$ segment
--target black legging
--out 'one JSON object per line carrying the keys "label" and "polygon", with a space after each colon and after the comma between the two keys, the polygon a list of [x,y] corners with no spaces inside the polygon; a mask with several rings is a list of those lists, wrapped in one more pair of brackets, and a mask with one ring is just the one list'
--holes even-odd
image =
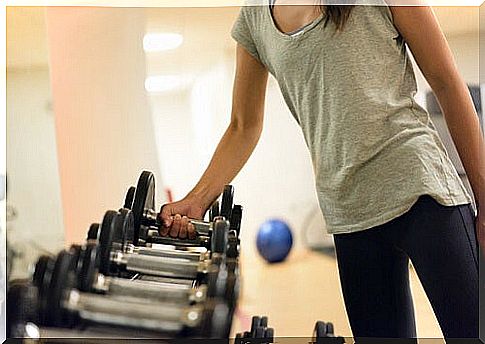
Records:
{"label": "black legging", "polygon": [[445,338],[479,338],[478,247],[474,225],[474,214],[470,205],[454,206],[449,207],[441,205],[429,196],[422,196],[407,213],[383,225],[364,231],[348,234],[339,234],[334,236],[341,284],[347,312],[354,337],[395,338],[416,338],[416,332],[413,303],[409,283],[409,259],[411,260],[432,306]]}

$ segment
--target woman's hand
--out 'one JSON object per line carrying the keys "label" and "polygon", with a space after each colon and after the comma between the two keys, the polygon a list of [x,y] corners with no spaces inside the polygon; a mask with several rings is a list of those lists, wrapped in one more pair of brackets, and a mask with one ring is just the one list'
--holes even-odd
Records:
{"label": "woman's hand", "polygon": [[483,211],[479,211],[476,220],[476,232],[478,240],[479,245],[483,256],[482,258],[485,259],[485,212]]}
{"label": "woman's hand", "polygon": [[194,219],[203,219],[206,210],[204,206],[194,198],[188,196],[185,198],[176,202],[163,205],[160,211],[160,215],[159,215],[162,225],[160,232],[160,236],[166,236],[177,237],[183,239],[187,238],[192,239],[196,238],[195,226],[189,222],[189,218]]}

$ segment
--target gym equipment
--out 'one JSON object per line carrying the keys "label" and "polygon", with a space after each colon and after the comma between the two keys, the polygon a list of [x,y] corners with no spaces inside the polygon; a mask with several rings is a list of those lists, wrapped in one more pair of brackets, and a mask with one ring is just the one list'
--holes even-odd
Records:
{"label": "gym equipment", "polygon": [[[135,278],[140,278],[140,274],[147,274],[160,277],[151,281],[162,282],[167,286],[178,285],[177,290],[173,289],[173,293],[167,292],[164,297],[171,299],[184,298],[190,292],[191,300],[201,302],[207,295],[211,296],[218,295],[225,298],[230,305],[234,304],[238,291],[238,276],[237,259],[227,259],[223,252],[195,252],[170,249],[158,249],[142,247],[136,247],[130,244],[133,236],[131,211],[123,209],[119,212],[111,211],[106,212],[100,227],[99,238],[99,245],[87,243],[85,251],[75,247],[74,252],[82,252],[85,261],[80,273],[81,279],[78,284],[81,291],[90,291],[94,284],[99,292],[112,287],[111,290],[120,290],[119,286],[126,286],[125,281],[114,279],[107,279],[107,276]],[[227,228],[227,222],[216,218],[213,234],[217,235],[218,231],[224,234]],[[209,284],[207,292],[192,288],[205,283]],[[224,238],[222,234],[218,240],[223,240],[215,250],[225,250]],[[130,288],[124,287],[126,293],[131,294]],[[133,284],[135,291],[139,288]],[[159,291],[160,288],[155,288],[154,292]]]}
{"label": "gym equipment", "polygon": [[[224,301],[217,298],[207,298],[204,303],[189,305],[185,302],[165,302],[151,298],[154,295],[143,295],[143,289],[139,289],[140,295],[120,298],[114,295],[105,295],[83,292],[76,288],[76,275],[74,269],[76,265],[76,255],[71,252],[61,251],[55,260],[46,265],[39,290],[39,305],[40,325],[64,327],[71,327],[77,324],[102,324],[133,327],[167,333],[179,333],[185,330],[205,336],[212,335],[221,336],[229,331],[228,326],[231,326],[224,319],[230,319],[230,308]],[[211,321],[215,315],[218,319],[218,324]],[[221,320],[221,314],[226,318]]]}
{"label": "gym equipment", "polygon": [[292,246],[293,242],[292,234],[290,228],[286,222],[278,219],[271,219],[264,222],[260,227],[257,234],[257,240],[256,242],[258,251],[265,260],[270,263],[275,263],[283,261],[287,256]]}
{"label": "gym equipment", "polygon": [[99,225],[98,223],[94,223],[90,225],[87,235],[87,241],[92,240],[97,240],[99,231]]}
{"label": "gym equipment", "polygon": [[[236,269],[231,271],[224,266],[217,268],[212,267],[207,275],[199,276],[199,280],[183,280],[179,279],[165,280],[141,280],[138,276],[128,279],[104,275],[99,272],[99,258],[95,245],[89,244],[83,247],[73,246],[69,251],[73,256],[73,270],[75,274],[77,289],[84,292],[90,292],[129,297],[141,297],[163,302],[179,302],[188,304],[204,302],[209,298],[217,297],[225,299],[229,305],[235,304],[238,293],[238,273]],[[39,259],[35,269],[40,271],[39,275],[45,270],[43,260]]]}
{"label": "gym equipment", "polygon": [[[208,272],[211,265],[220,265],[224,260],[227,247],[227,231],[229,224],[220,217],[216,218],[211,235],[211,254],[210,259],[196,261],[194,257],[202,257],[191,252],[178,252],[175,250],[143,250],[146,254],[142,254],[133,250],[125,249],[127,234],[127,229],[131,228],[132,219],[131,212],[120,213],[113,211],[107,211],[101,224],[99,234],[99,238],[100,272],[106,275],[115,274],[119,274],[124,271],[129,271],[142,273],[151,275],[186,278],[195,279],[199,273],[204,274]],[[192,259],[186,258],[190,255]]]}
{"label": "gym equipment", "polygon": [[39,321],[38,314],[38,292],[36,287],[35,287],[26,280],[17,280],[11,282],[9,287],[6,307],[8,315],[6,322],[6,334],[7,338],[20,338],[27,337],[28,334],[24,325],[29,322],[35,323]]}
{"label": "gym equipment", "polygon": [[256,343],[263,344],[274,343],[274,329],[268,327],[268,317],[264,316],[252,316],[251,329],[243,333],[236,333],[235,344],[251,344]]}
{"label": "gym equipment", "polygon": [[312,338],[312,343],[321,344],[327,343],[340,344],[344,344],[345,342],[344,338],[335,336],[334,331],[334,327],[332,323],[328,322],[326,323],[322,321],[317,321],[314,327]]}
{"label": "gym equipment", "polygon": [[[140,246],[149,243],[156,243],[183,246],[202,246],[207,243],[205,238],[209,237],[212,230],[211,225],[213,222],[192,219],[188,220],[194,225],[198,237],[194,240],[186,239],[182,239],[173,240],[173,238],[165,237],[158,235],[161,225],[159,218],[159,214],[155,209],[155,180],[153,174],[147,171],[143,171],[138,181],[136,188],[132,187],[129,189],[125,199],[125,206],[132,204],[131,208],[133,212],[135,233],[134,244]],[[230,230],[235,230],[239,237],[240,224],[242,215],[242,207],[238,205],[233,207],[233,195],[234,191],[232,186],[228,185],[224,188],[220,212],[216,203],[211,207],[210,216],[215,218],[214,214],[219,214],[230,222]]]}
{"label": "gym equipment", "polygon": [[[81,338],[94,333],[111,333],[116,336],[123,335],[130,337],[173,337],[228,338],[239,291],[239,231],[243,207],[233,205],[233,188],[228,186],[222,196],[222,204],[215,202],[209,210],[209,221],[194,221],[198,233],[196,241],[157,237],[157,215],[154,209],[154,181],[144,184],[141,177],[137,188],[132,187],[128,190],[123,207],[117,211],[107,211],[100,224],[93,223],[88,230],[86,243],[82,245],[72,245],[68,251],[62,251],[55,257],[42,255],[38,260],[31,280],[18,282],[9,289],[8,300],[9,321],[8,326],[9,336],[39,338],[48,333],[52,337],[71,337],[75,333]],[[261,317],[247,337],[268,338],[273,336],[273,330],[267,327],[267,318]],[[148,182],[154,176],[146,171],[142,176],[148,177]],[[137,215],[140,222],[139,228],[135,227]]]}

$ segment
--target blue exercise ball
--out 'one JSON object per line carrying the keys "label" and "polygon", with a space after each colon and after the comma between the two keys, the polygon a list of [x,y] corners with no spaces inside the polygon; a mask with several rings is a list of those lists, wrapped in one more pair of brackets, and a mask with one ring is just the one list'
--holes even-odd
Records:
{"label": "blue exercise ball", "polygon": [[285,221],[278,219],[271,219],[264,222],[260,227],[257,234],[257,248],[260,255],[269,263],[276,263],[285,260],[291,249],[293,242],[292,232],[289,226]]}

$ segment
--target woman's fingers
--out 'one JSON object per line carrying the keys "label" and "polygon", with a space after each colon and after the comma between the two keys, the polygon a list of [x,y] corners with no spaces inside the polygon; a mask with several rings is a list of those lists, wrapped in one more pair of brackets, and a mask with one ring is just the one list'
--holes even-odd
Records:
{"label": "woman's fingers", "polygon": [[192,224],[187,216],[182,216],[178,214],[172,217],[171,226],[169,227],[162,226],[160,230],[160,235],[165,236],[169,235],[174,238],[187,239],[195,239],[197,235],[195,230],[195,226]]}
{"label": "woman's fingers", "polygon": [[161,207],[159,216],[162,224],[165,227],[170,228],[172,224],[174,219],[172,215],[172,210],[170,206],[169,205],[165,205]]}
{"label": "woman's fingers", "polygon": [[187,233],[187,235],[189,239],[195,239],[196,237],[195,226],[191,223],[189,221],[187,228],[188,235]]}
{"label": "woman's fingers", "polygon": [[[171,227],[163,225],[162,225],[159,230],[160,235],[163,236],[168,236],[169,232],[171,229]],[[171,222],[171,223],[173,222],[173,218]]]}
{"label": "woman's fingers", "polygon": [[177,214],[174,217],[173,223],[172,223],[170,231],[170,236],[174,238],[178,237],[180,231],[182,219],[181,215]]}
{"label": "woman's fingers", "polygon": [[191,223],[187,215],[190,213],[190,209],[185,209],[185,207],[176,206],[176,202],[175,204],[168,204],[163,206],[160,210],[159,216],[159,220],[161,224],[159,231],[161,236],[169,236],[175,238],[188,239],[195,239],[197,235],[195,230],[195,226]]}
{"label": "woman's fingers", "polygon": [[187,217],[188,216],[183,216],[181,221],[181,225],[180,230],[178,237],[182,239],[186,239],[187,237],[187,233],[188,229],[189,221]]}

